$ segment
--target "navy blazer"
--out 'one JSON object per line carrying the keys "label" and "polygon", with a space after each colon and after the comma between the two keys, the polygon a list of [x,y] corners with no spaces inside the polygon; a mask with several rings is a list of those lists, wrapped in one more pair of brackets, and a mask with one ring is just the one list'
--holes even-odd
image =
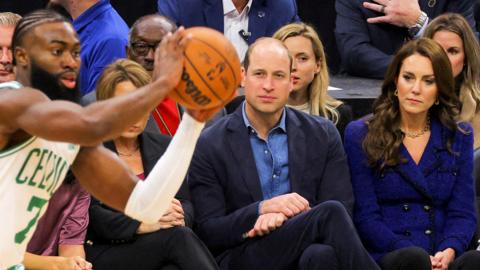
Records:
{"label": "navy blazer", "polygon": [[[178,25],[182,25],[186,27],[199,26],[206,26],[214,29],[222,33],[224,32],[224,16],[222,0],[158,0],[158,10],[160,14],[168,17],[175,21]],[[295,0],[253,0],[251,8],[249,12],[249,22],[248,31],[252,33],[246,42],[250,45],[260,37],[272,36],[274,32],[284,25],[294,22],[301,21],[297,15],[297,8]]]}
{"label": "navy blazer", "polygon": [[457,155],[451,154],[446,147],[447,138],[453,134],[437,120],[431,119],[431,134],[425,150],[418,165],[413,161],[405,147],[401,145],[400,153],[408,162],[395,166],[386,168],[383,172],[379,173],[367,165],[367,157],[361,146],[368,130],[364,120],[357,120],[348,125],[345,134],[345,145],[352,177],[352,182],[356,200],[354,214],[354,220],[363,243],[374,259],[378,260],[387,253],[404,247],[417,246],[422,248],[432,255],[447,248],[454,248],[458,257],[465,251],[476,229],[476,220],[472,171],[473,155],[473,134],[471,126],[461,123],[460,127],[470,133],[464,134],[456,130],[451,148]]}
{"label": "navy blazer", "polygon": [[[244,122],[242,114],[242,105],[235,112],[220,119],[215,124],[203,131],[198,142],[192,161],[188,177],[192,200],[195,210],[195,218],[197,233],[215,255],[241,244],[244,240],[242,234],[252,229],[257,219],[259,204],[263,199],[259,178],[249,139],[249,132]],[[354,203],[347,162],[338,131],[332,123],[324,118],[311,116],[286,107],[286,124],[288,140],[289,165],[289,176],[291,187],[291,192],[295,192],[307,199],[312,207],[327,200],[337,200],[343,203],[350,212]]]}
{"label": "navy blazer", "polygon": [[[366,1],[373,2],[372,0],[336,0],[336,7],[337,16],[335,33],[338,47],[341,56],[342,68],[350,74],[363,77],[378,78],[383,79],[385,73],[395,53],[404,43],[408,36],[408,32],[407,28],[402,28],[387,24],[371,24],[367,22],[367,18],[379,16],[382,14],[370,10],[363,7],[362,3]],[[419,0],[420,7],[428,16],[430,20],[446,12],[453,12],[462,14],[467,20],[474,30],[475,28],[475,21],[473,13],[473,0],[436,0],[436,4],[432,7],[428,7],[429,0]]]}
{"label": "navy blazer", "polygon": [[[120,212],[107,206],[96,199],[93,196],[89,210],[90,218],[90,222],[87,237],[93,244],[119,244],[129,242],[135,240],[137,230],[140,225],[140,222],[127,216]],[[148,176],[156,163],[165,152],[171,139],[169,136],[156,133],[144,132],[139,135],[140,151],[142,157],[142,161],[144,169],[144,175]],[[193,221],[193,207],[190,201],[190,194],[185,180],[175,197],[180,201],[184,210],[186,227],[192,227]],[[105,142],[105,147],[116,153],[117,152],[113,141]]]}

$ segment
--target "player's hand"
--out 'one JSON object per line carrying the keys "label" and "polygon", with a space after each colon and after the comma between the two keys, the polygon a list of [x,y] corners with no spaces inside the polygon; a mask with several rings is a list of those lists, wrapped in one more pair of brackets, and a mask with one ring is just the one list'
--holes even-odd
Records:
{"label": "player's hand", "polygon": [[250,238],[258,236],[262,236],[268,234],[278,228],[282,226],[284,222],[288,219],[284,214],[280,213],[266,213],[268,214],[263,214],[259,216],[254,226],[255,227],[245,234]]}
{"label": "player's hand", "polygon": [[169,89],[173,89],[179,82],[183,71],[184,61],[184,54],[186,46],[191,38],[190,34],[186,35],[184,28],[180,27],[175,33],[168,33],[162,40],[155,52],[154,69],[152,75],[152,80],[163,80]]}
{"label": "player's hand", "polygon": [[268,200],[263,201],[260,210],[260,214],[273,213],[280,213],[284,214],[288,218],[292,217],[298,214],[310,210],[309,202],[303,197],[296,193],[290,193],[286,194],[280,196],[274,197]]}
{"label": "player's hand", "polygon": [[420,17],[421,11],[418,0],[373,0],[373,2],[363,2],[363,7],[372,10],[376,12],[383,13],[379,16],[366,19],[368,23],[386,23],[394,25],[400,27],[411,27],[415,25],[418,18]]}
{"label": "player's hand", "polygon": [[93,265],[81,257],[77,256],[71,257],[62,257],[58,256],[56,257],[52,257],[52,261],[49,265],[45,265],[45,269],[54,270],[91,270]]}
{"label": "player's hand", "polygon": [[207,121],[217,114],[220,110],[224,108],[222,104],[221,106],[210,109],[204,110],[197,109],[199,110],[193,109],[186,109],[186,112],[195,119],[200,122],[205,122]]}

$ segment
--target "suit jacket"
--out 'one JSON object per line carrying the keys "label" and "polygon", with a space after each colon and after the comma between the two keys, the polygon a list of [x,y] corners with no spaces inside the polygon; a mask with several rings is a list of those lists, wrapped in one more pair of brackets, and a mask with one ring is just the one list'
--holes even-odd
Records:
{"label": "suit jacket", "polygon": [[[216,255],[241,244],[244,240],[242,234],[252,229],[258,216],[259,203],[263,200],[259,177],[249,139],[249,132],[243,121],[241,105],[235,112],[220,119],[213,125],[205,130],[201,135],[194,154],[188,176],[188,180],[195,209],[197,233],[211,250]],[[343,203],[351,211],[353,203],[353,198],[349,172],[346,158],[338,132],[331,122],[320,117],[314,117],[286,107],[286,124],[288,140],[289,170],[289,176],[291,187],[291,192],[295,192],[307,199],[312,207],[327,200],[337,200]]]}
{"label": "suit jacket", "polygon": [[376,261],[387,253],[404,247],[417,246],[422,248],[432,255],[447,248],[454,248],[458,257],[465,251],[476,229],[476,217],[474,204],[473,169],[473,136],[471,126],[463,123],[459,125],[470,134],[465,134],[455,130],[452,149],[456,155],[450,153],[447,149],[447,139],[453,134],[436,119],[432,119],[430,139],[418,165],[411,158],[402,143],[400,153],[408,161],[392,167],[388,167],[382,172],[378,172],[367,165],[367,158],[361,146],[367,132],[367,127],[364,120],[357,120],[348,125],[345,134],[345,148],[347,152],[356,202],[354,213],[354,221],[365,246]]}
{"label": "suit jacket", "polygon": [[[175,21],[178,25],[182,25],[186,27],[199,26],[204,26],[212,28],[222,33],[224,32],[224,27],[223,4],[221,0],[158,0],[158,9],[160,14],[168,17]],[[274,32],[284,25],[293,22],[299,21],[297,14],[297,8],[295,0],[253,0],[251,8],[249,12],[249,22],[248,31],[252,33],[247,42],[250,46],[258,37],[272,36]]]}
{"label": "suit jacket", "polygon": [[[404,43],[408,36],[408,32],[407,28],[402,28],[387,24],[371,24],[367,22],[367,18],[379,16],[382,14],[364,8],[361,4],[367,0],[336,0],[336,9],[337,15],[335,32],[342,63],[342,68],[352,75],[382,79],[393,56],[396,52]],[[430,20],[446,12],[453,12],[462,14],[467,20],[474,30],[475,28],[475,22],[473,14],[473,1],[469,0],[436,0],[436,4],[432,7],[428,7],[429,0],[419,0],[420,7],[428,16]]]}
{"label": "suit jacket", "polygon": [[[140,224],[140,222],[129,217],[109,207],[92,197],[89,213],[90,215],[90,222],[87,235],[87,239],[94,244],[98,243],[105,244],[120,244],[135,240],[136,232]],[[143,132],[139,137],[141,153],[145,176],[147,176],[153,168],[156,163],[164,153],[169,143],[171,138],[167,136],[155,133]],[[185,214],[185,225],[191,227],[193,222],[193,208],[190,201],[188,187],[185,181],[175,197],[181,201]],[[104,144],[106,148],[116,152],[114,143],[111,141]]]}

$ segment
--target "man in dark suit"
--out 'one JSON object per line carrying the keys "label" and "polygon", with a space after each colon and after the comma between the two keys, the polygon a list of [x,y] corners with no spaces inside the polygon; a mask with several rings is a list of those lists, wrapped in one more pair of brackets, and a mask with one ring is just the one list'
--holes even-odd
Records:
{"label": "man in dark suit", "polygon": [[247,52],[242,70],[246,101],[232,114],[226,116],[210,127],[202,134],[194,155],[189,173],[189,184],[195,211],[198,234],[216,256],[221,269],[305,269],[378,269],[363,247],[345,208],[351,210],[353,203],[352,189],[345,155],[338,132],[333,124],[324,118],[316,117],[285,107],[292,87],[291,70],[292,61],[285,46],[279,41],[269,38],[262,38],[253,44]]}
{"label": "man in dark suit", "polygon": [[337,0],[336,5],[337,18],[336,23],[336,37],[342,63],[342,68],[349,73],[358,76],[382,79],[394,53],[401,47],[406,40],[419,37],[430,20],[446,12],[461,13],[475,30],[475,22],[473,14],[473,7],[474,1],[470,0]]}
{"label": "man in dark suit", "polygon": [[[299,21],[297,14],[297,8],[295,0],[203,0],[158,0],[158,7],[159,13],[168,17],[175,21],[178,25],[182,25],[186,27],[199,26],[204,26],[212,28],[225,34],[236,47],[240,57],[242,59],[248,46],[260,37],[272,36],[274,32],[284,25],[292,22]],[[239,29],[235,26],[242,26]]]}

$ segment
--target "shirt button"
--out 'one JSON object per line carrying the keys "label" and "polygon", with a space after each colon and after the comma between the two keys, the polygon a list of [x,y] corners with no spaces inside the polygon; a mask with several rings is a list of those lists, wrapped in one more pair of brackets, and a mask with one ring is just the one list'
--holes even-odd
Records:
{"label": "shirt button", "polygon": [[431,210],[431,206],[427,205],[426,205],[423,207],[426,212],[427,210],[427,212]]}
{"label": "shirt button", "polygon": [[268,154],[268,151],[266,150],[263,152],[266,154]]}
{"label": "shirt button", "polygon": [[274,178],[276,178],[278,176],[274,174],[273,177]]}
{"label": "shirt button", "polygon": [[427,231],[426,229],[424,233],[427,235],[431,235],[432,233],[433,232],[429,229],[427,229]]}

